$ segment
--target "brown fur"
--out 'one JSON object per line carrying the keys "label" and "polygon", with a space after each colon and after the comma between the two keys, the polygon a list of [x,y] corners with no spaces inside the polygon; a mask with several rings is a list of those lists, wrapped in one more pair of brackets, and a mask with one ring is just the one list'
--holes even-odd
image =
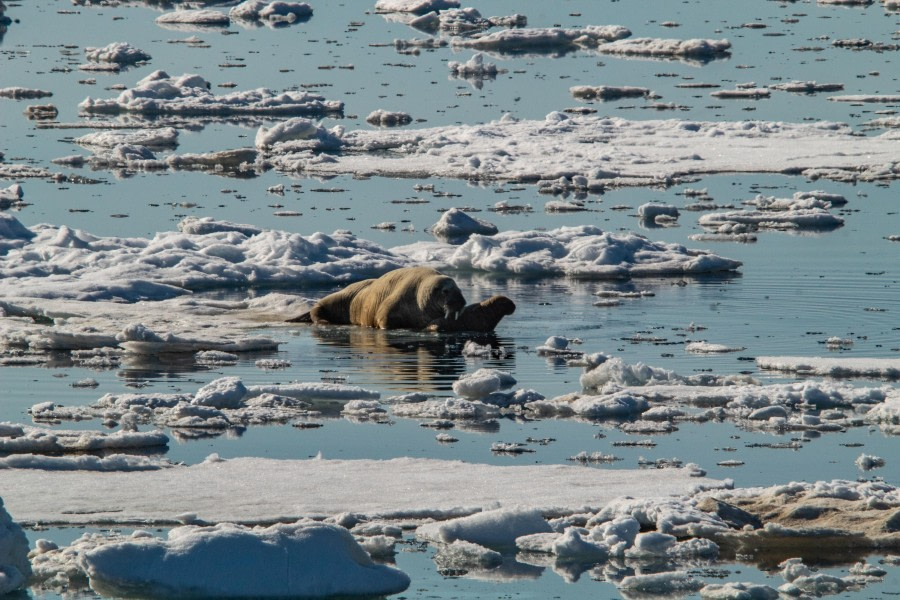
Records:
{"label": "brown fur", "polygon": [[482,332],[492,332],[502,318],[513,313],[516,307],[512,300],[504,296],[494,296],[479,303],[467,305],[459,315],[458,319],[448,319],[442,318],[428,326],[428,331],[459,332],[465,331]]}
{"label": "brown fur", "polygon": [[317,324],[350,324],[383,329],[423,329],[433,322],[444,317],[446,313],[460,311],[465,305],[465,299],[453,279],[425,266],[398,269],[388,273],[377,279],[364,280],[353,284],[320,300],[309,312],[289,320],[291,322],[309,322]]}

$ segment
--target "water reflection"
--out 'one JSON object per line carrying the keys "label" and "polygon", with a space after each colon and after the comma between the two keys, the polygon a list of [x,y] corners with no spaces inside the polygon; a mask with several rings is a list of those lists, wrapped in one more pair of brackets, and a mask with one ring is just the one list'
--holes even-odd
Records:
{"label": "water reflection", "polygon": [[[329,352],[331,361],[351,361],[352,366],[364,374],[363,378],[368,385],[393,390],[408,390],[413,389],[426,393],[446,393],[451,391],[452,383],[469,369],[462,352],[463,344],[468,340],[495,348],[512,346],[511,341],[503,339],[492,333],[469,335],[423,333],[405,330],[389,331],[371,328],[334,326],[324,327],[313,327],[309,330],[317,344],[338,352]],[[515,357],[512,352],[505,356],[486,362],[495,367],[510,370],[514,369]]]}

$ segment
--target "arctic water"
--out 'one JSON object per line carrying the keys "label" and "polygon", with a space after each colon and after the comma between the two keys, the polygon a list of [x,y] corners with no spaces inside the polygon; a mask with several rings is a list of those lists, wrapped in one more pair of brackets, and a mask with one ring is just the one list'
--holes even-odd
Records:
{"label": "arctic water", "polygon": [[[427,229],[450,207],[460,207],[506,231],[590,224],[611,231],[636,231],[652,239],[704,248],[744,263],[736,274],[608,282],[464,275],[454,277],[470,301],[501,293],[515,300],[518,309],[491,334],[476,339],[506,351],[494,358],[464,358],[460,349],[471,336],[264,324],[255,332],[281,340],[279,351],[245,355],[232,367],[205,367],[188,360],[163,356],[100,371],[67,364],[0,367],[0,421],[26,422],[35,403],[89,404],[105,393],[143,390],[192,392],[218,377],[238,375],[246,384],[336,380],[381,392],[382,398],[417,391],[448,397],[458,376],[482,367],[500,368],[548,398],[579,390],[581,369],[535,351],[550,336],[565,336],[586,352],[599,352],[681,373],[747,374],[765,382],[803,381],[794,375],[759,370],[752,357],[763,355],[895,358],[900,356],[900,243],[887,239],[900,233],[897,184],[829,181],[774,174],[716,175],[668,186],[613,189],[563,198],[580,201],[584,210],[551,213],[543,208],[553,197],[528,184],[343,176],[322,180],[270,171],[239,177],[203,172],[66,169],[50,161],[82,151],[71,140],[92,128],[77,106],[86,96],[108,98],[160,68],[171,74],[199,73],[220,89],[309,89],[345,103],[344,114],[323,118],[325,127],[372,128],[364,119],[376,108],[409,113],[413,127],[482,123],[505,115],[528,120],[575,107],[626,119],[839,121],[868,136],[883,132],[866,123],[896,113],[897,103],[831,103],[826,94],[774,92],[769,97],[721,99],[690,83],[716,84],[720,89],[771,85],[796,80],[842,83],[846,94],[899,94],[896,46],[900,19],[879,2],[845,6],[812,2],[618,1],[515,2],[504,0],[477,7],[484,14],[526,14],[529,27],[622,24],[641,37],[730,39],[733,51],[727,57],[701,62],[622,58],[585,49],[486,56],[503,71],[494,78],[476,81],[449,77],[447,61],[467,61],[473,53],[447,47],[400,54],[393,41],[424,36],[398,18],[374,13],[372,2],[315,3],[311,20],[281,27],[166,30],[155,23],[166,2],[6,2],[10,22],[0,39],[0,85],[52,90],[58,122],[81,124],[68,130],[25,118],[26,100],[0,99],[0,149],[6,160],[83,176],[88,182],[24,179],[25,201],[10,209],[24,225],[62,224],[98,235],[147,236],[174,229],[183,218],[196,215],[307,234],[345,229],[387,247],[433,239]],[[733,478],[737,486],[865,477],[900,485],[895,439],[875,428],[859,427],[831,433],[757,432],[726,422],[682,423],[672,433],[632,436],[608,421],[505,418],[452,432],[460,441],[444,445],[416,419],[393,418],[358,423],[324,407],[321,427],[259,426],[201,438],[175,436],[164,457],[193,464],[209,455],[284,458],[384,458],[418,456],[500,464],[563,463],[580,452],[614,452],[621,460],[599,468],[637,468],[640,460],[674,459],[700,464],[714,478]],[[737,205],[760,194],[786,198],[799,191],[821,190],[846,197],[841,228],[816,232],[764,231],[754,243],[692,241],[700,213],[682,210],[675,227],[640,222],[637,207],[653,201],[684,207],[701,187],[715,204]],[[615,595],[615,589],[583,577],[574,583],[537,568],[493,582],[438,573],[420,553],[402,553],[396,562],[414,578],[406,597],[582,597],[587,594]],[[241,120],[187,119],[180,132],[178,153],[207,152],[250,146],[259,126],[278,122],[272,117]],[[123,40],[152,54],[150,62],[113,73],[79,71],[84,48]],[[578,85],[642,86],[661,97],[585,102],[572,97],[568,88]],[[743,349],[736,352],[705,355],[685,352],[684,342],[699,339]],[[884,468],[865,474],[853,463],[861,451],[888,459]],[[644,291],[648,294],[597,307],[597,291]],[[204,293],[206,297],[235,299],[264,295],[272,289],[240,289]],[[490,451],[497,441],[524,443],[532,451],[516,455]],[[858,594],[886,594],[899,585],[896,567],[885,581]],[[740,580],[767,580],[752,564],[719,566],[743,572]],[[277,289],[315,299],[338,288]],[[887,46],[878,50],[832,43],[862,38]],[[490,211],[499,200],[533,209],[512,213]],[[648,438],[656,445],[621,447],[614,442]],[[285,368],[259,368],[259,359],[282,359]],[[853,341],[832,349],[824,343],[831,336]],[[98,382],[92,389],[70,386],[87,377]],[[96,420],[59,427],[95,429]],[[883,381],[852,379],[852,385],[884,385]],[[197,44],[169,43],[190,36],[202,38]],[[395,229],[372,228],[384,222],[396,223]],[[284,195],[266,191],[283,183]],[[30,531],[32,539],[53,533]],[[717,465],[737,458],[739,466]]]}

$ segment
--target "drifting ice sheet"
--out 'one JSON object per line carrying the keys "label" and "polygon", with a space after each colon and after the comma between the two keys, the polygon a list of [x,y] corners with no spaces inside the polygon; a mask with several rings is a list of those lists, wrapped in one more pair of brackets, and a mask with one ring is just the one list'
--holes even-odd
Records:
{"label": "drifting ice sheet", "polygon": [[889,132],[876,136],[856,136],[848,126],[834,123],[796,124],[757,121],[739,122],[698,122],[674,120],[630,121],[618,118],[572,117],[554,111],[541,120],[517,120],[509,116],[484,124],[402,130],[354,130],[341,135],[341,153],[329,155],[328,162],[306,152],[285,152],[270,158],[274,167],[286,171],[302,171],[306,174],[352,174],[394,177],[443,177],[489,181],[552,182],[559,190],[662,183],[681,175],[725,173],[797,173],[809,170],[815,176],[857,179],[895,179],[900,177],[900,168],[897,164],[896,136]]}
{"label": "drifting ice sheet", "polygon": [[219,116],[242,115],[311,115],[318,116],[343,110],[343,103],[339,101],[327,101],[321,95],[299,91],[278,92],[265,88],[234,92],[217,96],[210,91],[210,83],[199,75],[185,74],[178,77],[170,77],[166,72],[158,70],[139,81],[135,87],[124,91],[115,99],[94,99],[89,97],[79,104],[79,109],[88,113],[115,113],[128,112],[145,114],[214,115]]}
{"label": "drifting ice sheet", "polygon": [[[520,466],[496,466],[429,459],[401,458],[390,460],[275,460],[256,458],[241,458],[139,473],[78,473],[12,469],[3,472],[4,501],[20,523],[39,521],[46,523],[175,523],[179,514],[190,512],[209,522],[266,523],[295,520],[304,516],[333,515],[348,512],[389,517],[453,517],[504,506],[518,506],[552,512],[578,512],[587,507],[598,508],[619,495],[656,496],[687,493],[699,482],[682,469],[607,471],[560,465]],[[716,481],[702,480],[705,484],[718,485]]]}
{"label": "drifting ice sheet", "polygon": [[152,537],[137,537],[131,540],[101,546],[84,553],[82,561],[93,589],[106,596],[179,597],[305,597],[326,597],[350,595],[377,595],[398,593],[409,587],[409,576],[394,568],[375,564],[344,527],[321,523],[301,522],[253,529],[229,524],[221,524],[211,528],[188,526],[170,530],[167,541]]}
{"label": "drifting ice sheet", "polygon": [[900,359],[872,358],[837,358],[774,356],[761,356],[756,358],[756,363],[760,368],[765,369],[794,372],[810,375],[838,377],[873,377],[891,379],[900,379]]}

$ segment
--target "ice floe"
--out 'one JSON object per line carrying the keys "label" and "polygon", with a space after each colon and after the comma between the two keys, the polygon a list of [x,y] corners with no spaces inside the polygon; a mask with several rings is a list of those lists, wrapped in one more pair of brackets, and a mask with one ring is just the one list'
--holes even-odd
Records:
{"label": "ice floe", "polygon": [[723,227],[736,226],[744,226],[754,229],[785,229],[824,230],[837,228],[843,225],[844,219],[829,212],[830,203],[814,198],[802,198],[780,199],[760,196],[746,203],[756,206],[759,210],[743,210],[703,214],[697,222],[704,227],[719,230]]}
{"label": "ice floe", "polygon": [[82,430],[63,430],[29,426],[3,422],[0,426],[0,452],[7,454],[56,453],[101,451],[155,448],[164,449],[170,440],[167,435],[157,431],[140,432],[136,431],[121,431],[110,433]]}
{"label": "ice floe", "polygon": [[[497,508],[537,509],[544,513],[565,514],[598,508],[620,495],[686,494],[699,482],[682,469],[608,471],[561,465],[503,466],[413,458],[385,460],[282,460],[240,458],[138,473],[120,472],[106,473],[102,479],[89,472],[69,471],[52,473],[55,494],[45,494],[48,473],[30,469],[12,469],[3,471],[5,504],[20,523],[40,521],[47,523],[174,523],[178,515],[190,513],[207,522],[269,523],[319,515],[337,515],[344,512],[383,518],[431,517],[445,519]],[[253,502],[245,501],[248,481],[253,483]],[[708,485],[719,485],[714,481],[704,481]]]}
{"label": "ice floe", "polygon": [[178,131],[172,126],[152,129],[116,130],[94,132],[75,138],[74,142],[80,145],[90,147],[114,148],[123,145],[138,145],[153,148],[169,148],[177,145]]}
{"label": "ice floe", "polygon": [[372,125],[385,126],[392,126],[405,125],[412,122],[412,118],[408,113],[396,111],[388,111],[381,109],[374,110],[366,117],[366,121]]}
{"label": "ice floe", "polygon": [[439,239],[447,241],[462,241],[474,234],[491,236],[498,233],[498,228],[490,222],[470,216],[462,210],[455,208],[451,208],[442,214],[440,219],[430,227],[431,233]]}
{"label": "ice floe", "polygon": [[12,518],[4,507],[2,498],[0,498],[0,595],[5,595],[22,588],[32,573],[28,557],[28,541],[23,530]]}
{"label": "ice floe", "polygon": [[[254,424],[282,423],[319,414],[310,407],[312,402],[368,402],[378,400],[380,393],[351,385],[322,382],[246,385],[238,377],[222,377],[207,384],[191,394],[129,393],[104,395],[92,404],[84,406],[64,406],[58,403],[48,402],[35,404],[29,412],[36,421],[61,420],[82,420],[96,418],[132,424],[150,423],[178,430],[195,429],[222,430]],[[375,405],[350,405],[360,413],[384,412]]]}
{"label": "ice floe", "polygon": [[156,18],[156,23],[162,25],[182,25],[227,26],[230,22],[228,15],[219,11],[208,9],[183,9],[165,13]]}
{"label": "ice floe", "polygon": [[512,27],[524,27],[527,23],[527,18],[523,15],[517,14],[499,17],[483,17],[477,9],[470,7],[464,8],[443,10],[439,12],[434,11],[426,13],[409,21],[410,26],[423,31],[434,32],[438,30],[456,35],[485,30],[495,26]]}
{"label": "ice floe", "polygon": [[52,92],[44,90],[16,86],[10,87],[0,88],[0,98],[19,99],[37,99],[45,97],[52,96]]}
{"label": "ice floe", "polygon": [[122,91],[118,97],[111,99],[96,99],[89,97],[79,104],[79,110],[88,113],[136,113],[148,115],[171,114],[196,116],[273,115],[291,116],[304,115],[318,116],[343,110],[343,102],[326,100],[320,95],[303,91],[293,91],[277,92],[266,88],[216,95],[211,92],[209,82],[197,74],[187,74],[177,77],[170,77],[166,72],[158,70],[139,81],[135,87]]}
{"label": "ice floe", "polygon": [[702,354],[722,353],[737,352],[745,349],[744,347],[730,346],[719,344],[715,344],[703,341],[693,341],[695,342],[690,342],[685,345],[685,351]]}
{"label": "ice floe", "polygon": [[143,456],[123,454],[113,454],[100,457],[92,455],[68,456],[47,456],[36,454],[13,454],[0,459],[0,469],[36,469],[48,471],[143,471],[174,467],[170,461]]}
{"label": "ice floe", "polygon": [[115,42],[103,47],[89,47],[85,48],[85,58],[92,63],[111,63],[119,66],[130,65],[151,60],[152,57],[146,52],[126,42]]}
{"label": "ice floe", "polygon": [[451,76],[468,80],[477,89],[481,89],[485,80],[494,79],[500,73],[506,71],[502,69],[498,69],[496,65],[492,63],[485,62],[482,53],[476,53],[472,58],[465,62],[452,61],[448,62],[448,66]]}
{"label": "ice floe", "polygon": [[840,83],[819,83],[815,81],[794,81],[771,85],[770,88],[778,90],[799,93],[809,93],[835,91],[839,91],[844,89],[844,85]]}
{"label": "ice floe", "polygon": [[570,87],[570,93],[576,98],[584,100],[591,100],[595,99],[604,100],[612,100],[624,98],[649,97],[653,94],[649,88],[630,86],[592,86],[582,85]]}
{"label": "ice floe", "polygon": [[615,40],[620,40],[631,35],[631,31],[625,27],[616,25],[602,26],[591,25],[581,28],[574,29],[558,28],[531,28],[511,29],[477,34],[467,37],[454,37],[451,43],[456,48],[469,48],[477,50],[504,53],[549,52],[562,52],[577,48],[593,48]]}
{"label": "ice floe", "polygon": [[458,0],[378,0],[375,4],[375,10],[379,12],[401,12],[417,14],[423,14],[428,12],[459,8],[459,4]]}
{"label": "ice floe", "polygon": [[221,524],[211,527],[188,526],[172,529],[165,540],[148,535],[102,545],[81,553],[80,561],[93,589],[105,595],[137,594],[150,597],[187,596],[198,598],[229,597],[321,597],[394,594],[405,590],[411,582],[406,574],[393,567],[375,564],[346,528],[312,521],[292,524],[279,524],[264,528],[249,528],[231,524]]}
{"label": "ice floe", "polygon": [[[353,174],[392,177],[446,177],[470,180],[552,183],[552,191],[598,190],[626,185],[671,184],[678,176],[719,173],[762,172],[797,174],[843,180],[891,180],[900,177],[895,148],[896,142],[889,131],[879,136],[858,136],[846,125],[824,122],[805,124],[757,121],[735,122],[696,122],[676,120],[629,121],[624,119],[566,115],[557,111],[540,120],[517,120],[509,116],[483,124],[386,131],[363,129],[344,132],[340,138],[340,152],[329,154],[326,161],[312,152],[282,152],[267,159],[276,169],[315,175]],[[588,139],[604,143],[585,143]]]}
{"label": "ice floe", "polygon": [[870,377],[890,379],[900,379],[900,359],[880,358],[836,358],[781,356],[760,356],[756,358],[757,365],[763,369],[792,372],[804,375],[811,375],[835,377]]}
{"label": "ice floe", "polygon": [[459,518],[422,525],[416,531],[417,537],[431,541],[449,544],[461,540],[492,548],[501,548],[514,546],[517,538],[526,535],[551,531],[550,526],[539,511],[532,509],[523,509],[512,507],[510,508],[486,511]]}
{"label": "ice floe", "polygon": [[310,19],[313,13],[313,8],[306,2],[293,2],[277,0],[246,0],[228,10],[228,16],[235,21],[262,21],[274,26],[288,25]]}
{"label": "ice floe", "polygon": [[421,243],[398,247],[392,250],[426,266],[442,269],[537,276],[566,276],[585,279],[623,279],[634,277],[695,274],[736,270],[740,266],[739,262],[701,251],[688,249],[678,244],[655,243],[637,234],[614,234],[593,226],[575,226],[543,231],[505,231],[492,236],[473,235],[460,246],[437,243]]}
{"label": "ice floe", "polygon": [[618,54],[628,56],[660,58],[678,58],[700,60],[709,60],[713,58],[730,55],[731,44],[728,40],[696,39],[679,40],[674,39],[640,38],[630,38],[628,39],[621,39],[596,47],[599,52],[607,54]]}

